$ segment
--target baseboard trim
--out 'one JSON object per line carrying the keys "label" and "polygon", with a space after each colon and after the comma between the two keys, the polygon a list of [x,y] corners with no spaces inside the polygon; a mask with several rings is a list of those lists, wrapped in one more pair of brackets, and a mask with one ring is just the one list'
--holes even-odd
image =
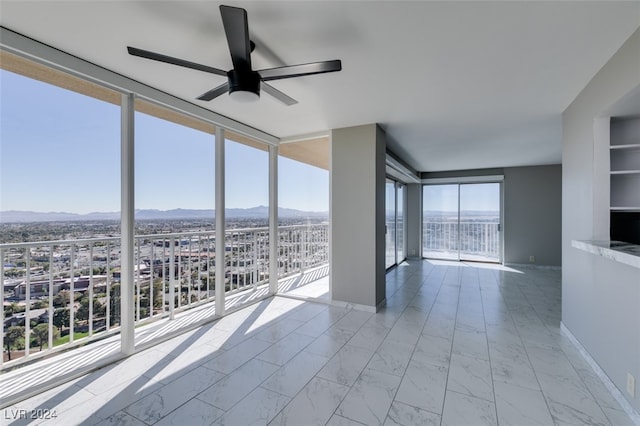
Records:
{"label": "baseboard trim", "polygon": [[560,328],[562,332],[574,345],[585,360],[591,367],[596,374],[602,381],[612,395],[635,424],[640,426],[640,413],[638,413],[604,371],[566,326],[562,321],[560,324]]}
{"label": "baseboard trim", "polygon": [[561,271],[562,267],[561,266],[553,265],[544,265],[532,264],[510,263],[504,263],[504,266],[506,266],[514,268],[537,269],[548,270],[554,270]]}
{"label": "baseboard trim", "polygon": [[333,300],[329,303],[333,306],[344,308],[360,310],[365,312],[376,313],[386,305],[386,299],[375,306],[372,306],[359,304],[343,301]]}

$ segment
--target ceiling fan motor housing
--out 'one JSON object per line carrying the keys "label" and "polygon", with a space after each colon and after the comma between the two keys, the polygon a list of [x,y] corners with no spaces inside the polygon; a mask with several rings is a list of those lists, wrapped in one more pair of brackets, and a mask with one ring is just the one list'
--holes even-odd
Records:
{"label": "ceiling fan motor housing", "polygon": [[261,78],[258,72],[247,69],[233,69],[227,72],[229,88],[229,93],[230,95],[235,92],[247,92],[252,93],[259,97],[260,93],[260,88]]}

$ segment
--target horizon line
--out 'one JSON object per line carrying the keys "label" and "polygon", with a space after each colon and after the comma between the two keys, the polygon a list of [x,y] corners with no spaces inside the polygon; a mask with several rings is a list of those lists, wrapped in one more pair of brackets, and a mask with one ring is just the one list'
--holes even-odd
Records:
{"label": "horizon line", "polygon": [[[9,210],[0,210],[0,214],[7,213],[26,213],[49,214],[68,214],[79,215],[102,214],[120,214],[123,210],[101,211],[92,211],[84,213],[68,211],[58,211],[54,210],[44,211],[33,210],[11,209]],[[153,211],[160,212],[183,211],[211,212],[215,212],[216,208],[185,208],[179,207],[167,209],[151,208],[136,208],[135,211]],[[314,213],[328,213],[330,210],[303,210],[298,208],[290,207],[278,206],[278,209],[294,210],[296,211]],[[225,207],[225,210],[250,210],[262,208],[268,209],[268,206],[262,205],[250,207]]]}

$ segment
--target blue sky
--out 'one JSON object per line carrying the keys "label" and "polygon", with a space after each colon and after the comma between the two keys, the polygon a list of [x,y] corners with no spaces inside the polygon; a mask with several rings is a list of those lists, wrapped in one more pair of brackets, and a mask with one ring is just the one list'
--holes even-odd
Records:
{"label": "blue sky", "polygon": [[[0,210],[61,211],[80,213],[120,210],[120,107],[5,71],[0,69]],[[136,117],[136,208],[152,208],[164,210],[176,208],[214,209],[215,139],[212,135],[138,113]],[[226,203],[229,208],[244,208],[268,204],[268,153],[230,141],[226,142]],[[328,211],[328,171],[280,157],[279,163],[279,206],[311,211]]]}
{"label": "blue sky", "polygon": [[[500,189],[499,184],[493,183],[482,183],[478,184],[464,184],[460,185],[460,210],[485,211],[498,211],[500,204]],[[451,185],[426,185],[423,189],[423,211],[436,210],[453,212],[458,210],[458,184]]]}

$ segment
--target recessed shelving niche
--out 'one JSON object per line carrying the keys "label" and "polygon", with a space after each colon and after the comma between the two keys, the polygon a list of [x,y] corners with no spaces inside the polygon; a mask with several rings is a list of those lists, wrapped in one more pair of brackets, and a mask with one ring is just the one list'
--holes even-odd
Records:
{"label": "recessed shelving niche", "polygon": [[611,118],[610,127],[610,215],[611,222],[610,235],[611,240],[616,240],[640,244],[640,116],[635,117]]}

